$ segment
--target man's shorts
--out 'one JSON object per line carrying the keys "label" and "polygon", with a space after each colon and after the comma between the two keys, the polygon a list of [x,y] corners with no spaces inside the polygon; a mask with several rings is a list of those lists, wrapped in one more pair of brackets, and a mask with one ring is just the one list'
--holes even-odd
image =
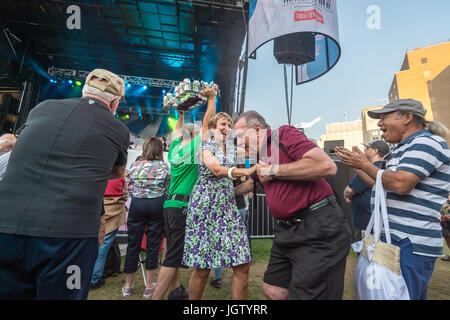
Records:
{"label": "man's shorts", "polygon": [[303,218],[301,223],[290,226],[277,222],[274,228],[275,236],[267,269],[264,275],[264,282],[270,285],[289,289],[289,299],[296,300],[311,300],[315,299],[340,300],[343,295],[346,260],[350,248],[351,232],[347,220],[340,207],[335,202],[310,213]]}
{"label": "man's shorts", "polygon": [[161,266],[175,268],[182,267],[182,260],[184,249],[185,230],[186,224],[186,213],[187,207],[176,208],[174,207],[164,208],[164,222],[166,241],[167,251],[165,259]]}

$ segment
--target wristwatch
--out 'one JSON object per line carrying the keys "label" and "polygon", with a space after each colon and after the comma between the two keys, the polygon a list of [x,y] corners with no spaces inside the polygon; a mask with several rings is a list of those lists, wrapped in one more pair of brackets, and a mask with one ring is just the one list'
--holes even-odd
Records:
{"label": "wristwatch", "polygon": [[269,170],[269,174],[272,179],[275,179],[275,166],[273,165],[271,165]]}

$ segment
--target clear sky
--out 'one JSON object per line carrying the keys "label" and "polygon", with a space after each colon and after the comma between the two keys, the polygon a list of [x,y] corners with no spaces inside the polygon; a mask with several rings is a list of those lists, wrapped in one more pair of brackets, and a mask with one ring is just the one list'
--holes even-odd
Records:
{"label": "clear sky", "polygon": [[[321,134],[326,134],[326,124],[330,123],[356,120],[361,118],[361,111],[363,107],[380,105],[387,101],[389,91],[395,72],[399,71],[405,55],[407,51],[450,40],[450,0],[337,0],[340,41],[342,52],[338,64],[329,72],[320,78],[308,83],[294,87],[292,119],[292,123],[309,122],[321,117],[320,121],[305,130],[308,137],[319,140]],[[283,66],[278,64],[273,55],[273,40],[257,49],[257,59],[249,61],[245,110],[255,109],[261,113],[273,128],[288,124],[284,88]],[[366,23],[370,16],[366,11],[370,5],[377,5],[381,10],[381,28],[377,30],[369,30]]]}

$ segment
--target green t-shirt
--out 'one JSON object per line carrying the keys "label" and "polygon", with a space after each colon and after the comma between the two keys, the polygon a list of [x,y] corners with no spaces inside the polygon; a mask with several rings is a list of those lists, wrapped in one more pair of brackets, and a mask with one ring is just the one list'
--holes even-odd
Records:
{"label": "green t-shirt", "polygon": [[[182,140],[181,138],[175,139],[172,143],[169,150],[168,157],[171,167],[171,177],[169,189],[169,196],[176,194],[186,196],[190,196],[190,195],[198,177],[198,164],[195,158],[201,142],[201,136],[199,134],[189,143],[180,148]],[[171,207],[187,207],[189,203],[177,200],[166,200],[164,203],[164,208]]]}

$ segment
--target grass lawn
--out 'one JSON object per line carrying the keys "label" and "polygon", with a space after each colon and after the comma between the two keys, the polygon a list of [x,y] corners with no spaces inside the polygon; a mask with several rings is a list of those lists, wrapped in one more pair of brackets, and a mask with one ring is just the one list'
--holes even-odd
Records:
{"label": "grass lawn", "polygon": [[[254,239],[252,242],[253,261],[251,266],[249,280],[249,300],[266,300],[261,287],[262,280],[268,261],[272,240],[270,239]],[[90,292],[88,300],[143,300],[142,295],[144,284],[140,268],[136,274],[135,287],[135,291],[131,296],[126,298],[122,296],[121,291],[123,284],[124,275],[123,274],[107,279],[104,287]],[[450,300],[450,262],[446,262],[438,258],[436,263],[434,272],[428,288],[428,296],[429,300]],[[216,289],[207,284],[203,298],[205,300],[231,300],[231,287],[232,269],[225,268],[223,272],[222,285],[222,289]],[[354,285],[354,272],[357,260],[357,256],[351,249],[347,261],[344,292],[344,300],[356,300]],[[182,269],[181,274],[181,282],[187,289],[192,269]],[[450,253],[449,249],[445,245],[445,252],[448,256]],[[124,257],[122,257],[122,267],[124,262]],[[210,277],[213,278],[213,270]]]}

